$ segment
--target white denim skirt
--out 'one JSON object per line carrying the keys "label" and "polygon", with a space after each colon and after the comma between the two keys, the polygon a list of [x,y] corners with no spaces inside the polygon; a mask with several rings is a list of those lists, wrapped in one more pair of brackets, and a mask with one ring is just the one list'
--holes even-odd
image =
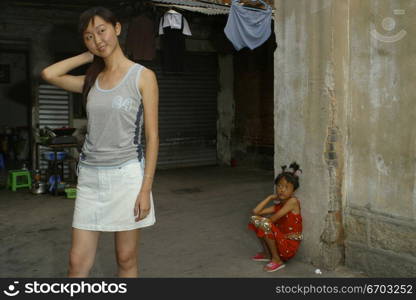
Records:
{"label": "white denim skirt", "polygon": [[134,214],[134,206],[142,184],[144,169],[143,159],[141,162],[135,161],[130,162],[118,167],[94,167],[83,164],[79,164],[79,169],[77,190],[72,227],[79,229],[98,231],[125,231],[150,226],[155,223],[155,213],[152,193],[150,196],[150,203],[151,207],[148,216],[144,219],[136,222]]}

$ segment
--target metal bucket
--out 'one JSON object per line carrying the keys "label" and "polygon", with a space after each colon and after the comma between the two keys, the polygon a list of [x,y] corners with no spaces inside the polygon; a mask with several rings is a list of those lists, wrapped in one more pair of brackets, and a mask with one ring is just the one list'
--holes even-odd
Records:
{"label": "metal bucket", "polygon": [[34,194],[42,194],[46,193],[47,190],[46,183],[42,182],[36,182],[32,184],[32,188],[31,192]]}

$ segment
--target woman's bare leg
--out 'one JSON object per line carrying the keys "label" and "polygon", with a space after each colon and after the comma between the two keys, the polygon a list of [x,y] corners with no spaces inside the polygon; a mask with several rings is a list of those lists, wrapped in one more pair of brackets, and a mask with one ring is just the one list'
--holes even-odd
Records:
{"label": "woman's bare leg", "polygon": [[95,258],[98,241],[100,232],[96,231],[84,230],[73,228],[72,231],[72,243],[71,248],[69,254],[69,258],[68,277],[88,277],[90,271],[93,265]]}
{"label": "woman's bare leg", "polygon": [[138,260],[137,256],[138,254],[139,228],[134,230],[122,231],[115,233],[115,244],[116,256],[118,267],[118,277],[138,277]]}

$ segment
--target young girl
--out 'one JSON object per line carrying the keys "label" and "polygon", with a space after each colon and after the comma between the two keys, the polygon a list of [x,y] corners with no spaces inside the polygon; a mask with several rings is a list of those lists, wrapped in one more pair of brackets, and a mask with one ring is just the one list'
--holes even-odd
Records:
{"label": "young girl", "polygon": [[[286,166],[282,166],[282,172],[275,178],[276,194],[271,195],[257,205],[253,210],[254,215],[250,219],[249,228],[255,231],[261,242],[264,252],[257,253],[252,259],[256,261],[270,261],[263,269],[268,272],[273,272],[285,267],[283,261],[287,261],[295,255],[302,239],[302,218],[300,212],[300,205],[299,201],[294,195],[295,190],[299,187],[299,177],[301,170],[296,162],[290,165],[291,171],[286,171]],[[272,201],[280,201],[273,206],[265,207]],[[269,217],[262,217],[266,215],[272,215]]]}
{"label": "young girl", "polygon": [[[58,62],[44,69],[41,75],[47,81],[68,91],[82,93],[86,104],[88,122],[87,133],[80,157],[78,183],[72,227],[72,245],[69,257],[68,277],[87,277],[94,262],[100,231],[115,231],[115,246],[119,277],[138,277],[137,254],[139,228],[154,225],[155,217],[151,188],[157,160],[159,140],[158,135],[158,88],[154,72],[126,58],[117,39],[121,32],[121,25],[110,10],[102,7],[94,7],[84,12],[80,17],[80,31],[88,51],[76,56]],[[92,62],[85,76],[71,76],[67,72],[80,66]],[[146,150],[142,144],[143,126],[145,128]]]}

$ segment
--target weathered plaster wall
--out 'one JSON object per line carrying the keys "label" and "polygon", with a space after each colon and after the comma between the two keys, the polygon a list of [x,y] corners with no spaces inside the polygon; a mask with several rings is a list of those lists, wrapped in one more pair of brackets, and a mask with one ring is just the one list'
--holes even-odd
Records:
{"label": "weathered plaster wall", "polygon": [[229,165],[231,161],[231,144],[232,134],[234,127],[234,88],[233,58],[232,55],[219,55],[219,79],[218,106],[217,135],[217,154],[219,163]]}
{"label": "weathered plaster wall", "polygon": [[305,230],[305,237],[299,255],[301,259],[331,268],[343,262],[343,253],[341,197],[343,163],[342,159],[344,130],[343,106],[347,92],[343,79],[345,71],[344,67],[348,62],[348,49],[346,36],[348,32],[347,24],[348,6],[345,1],[315,3],[306,0],[288,1],[276,1],[277,15],[278,48],[275,57],[275,171],[280,173],[280,166],[296,160],[302,166],[301,185],[297,195],[301,199]]}
{"label": "weathered plaster wall", "polygon": [[351,57],[350,70],[351,75],[348,129],[350,133],[348,141],[348,167],[345,180],[346,197],[345,201],[346,229],[346,265],[353,267],[358,267],[373,275],[386,276],[416,276],[416,270],[416,178],[415,151],[416,133],[413,125],[416,117],[414,73],[416,69],[416,42],[414,38],[416,31],[416,4],[413,0],[395,1],[366,1],[352,0],[350,6],[351,13],[350,22]]}
{"label": "weathered plaster wall", "polygon": [[416,112],[413,103],[415,91],[412,75],[416,67],[414,34],[416,21],[410,17],[415,13],[416,5],[413,1],[373,0],[363,1],[357,0],[339,1],[335,0],[287,1],[276,1],[278,16],[277,30],[279,47],[275,57],[275,168],[277,173],[281,165],[296,159],[304,169],[298,194],[301,200],[305,227],[305,238],[299,254],[300,258],[331,269],[345,262],[347,266],[364,271],[373,276],[414,276],[416,272],[416,250],[415,151],[416,134],[412,127]]}

